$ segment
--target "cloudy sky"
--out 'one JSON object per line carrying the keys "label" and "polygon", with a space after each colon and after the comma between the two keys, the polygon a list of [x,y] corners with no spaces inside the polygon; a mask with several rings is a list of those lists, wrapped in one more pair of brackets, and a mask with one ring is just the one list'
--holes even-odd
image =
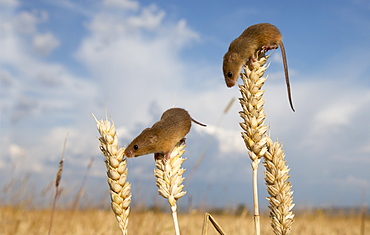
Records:
{"label": "cloudy sky", "polygon": [[[276,25],[282,33],[287,54],[295,113],[289,109],[279,49],[272,54],[270,67],[267,71],[269,78],[264,86],[266,103],[265,108],[272,138],[282,141],[290,169],[296,207],[336,206],[357,206],[370,201],[370,56],[370,2],[363,0],[342,1],[268,2],[263,3],[240,1],[212,3],[203,1],[180,1],[172,0],[150,1],[107,0],[101,1],[38,0],[34,1],[0,0],[0,157],[1,197],[8,199],[26,180],[28,188],[38,198],[54,178],[66,137],[65,164],[62,186],[66,195],[71,195],[79,188],[90,159],[95,159],[88,179],[85,197],[93,202],[97,198],[107,198],[104,160],[98,149],[96,124],[90,112],[103,119],[106,112],[114,119],[122,146],[126,145],[143,129],[152,125],[166,109],[174,106],[186,108],[195,120],[208,124],[207,129],[194,125],[187,139],[185,184],[188,194],[182,199],[185,206],[190,199],[196,204],[204,206],[234,206],[240,203],[252,205],[250,161],[240,135],[239,116],[240,105],[235,101],[227,115],[222,112],[230,100],[241,95],[236,87],[230,89],[225,86],[221,68],[222,58],[232,40],[250,25],[266,22]],[[129,160],[129,176],[134,188],[134,203],[162,201],[157,194],[154,182],[152,155]],[[260,192],[262,205],[266,195],[261,165]],[[195,171],[194,165],[204,152],[204,158]],[[52,189],[45,197],[51,197]]]}

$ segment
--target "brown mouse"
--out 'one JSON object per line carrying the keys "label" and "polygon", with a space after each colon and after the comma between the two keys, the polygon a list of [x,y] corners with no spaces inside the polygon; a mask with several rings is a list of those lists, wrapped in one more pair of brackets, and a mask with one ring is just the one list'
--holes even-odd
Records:
{"label": "brown mouse", "polygon": [[135,157],[152,153],[155,153],[155,159],[158,159],[158,154],[165,154],[163,161],[164,162],[169,158],[172,151],[177,143],[184,140],[185,135],[190,131],[192,121],[202,126],[207,126],[200,123],[191,118],[191,117],[187,111],[181,108],[171,108],[163,113],[160,120],[154,124],[151,128],[147,128],[142,131],[140,135],[135,138],[128,146],[125,151],[125,154],[128,158]]}
{"label": "brown mouse", "polygon": [[231,42],[228,51],[224,56],[223,61],[223,71],[227,87],[231,87],[235,85],[240,74],[243,66],[247,61],[249,59],[250,62],[254,62],[254,55],[256,51],[261,50],[267,51],[271,49],[276,49],[280,46],[281,50],[285,74],[287,88],[290,105],[293,111],[295,111],[292,102],[290,86],[287,63],[286,55],[284,46],[282,40],[282,36],[279,30],[275,26],[268,23],[260,23],[249,27],[237,38]]}

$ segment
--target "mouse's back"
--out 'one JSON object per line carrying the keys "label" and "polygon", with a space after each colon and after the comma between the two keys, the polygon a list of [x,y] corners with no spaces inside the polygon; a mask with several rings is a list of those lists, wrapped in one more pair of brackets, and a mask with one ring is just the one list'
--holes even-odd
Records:
{"label": "mouse's back", "polygon": [[257,48],[261,48],[263,46],[273,46],[278,45],[282,38],[282,36],[278,28],[271,24],[267,23],[261,23],[259,24],[253,25],[247,28],[241,35],[242,38],[247,38],[252,39],[254,43],[255,43]]}
{"label": "mouse's back", "polygon": [[181,108],[173,108],[166,110],[162,115],[160,121],[154,124],[152,128],[156,129],[165,135],[169,137],[177,139],[181,139],[190,131],[191,125],[191,118],[188,112],[185,110]]}

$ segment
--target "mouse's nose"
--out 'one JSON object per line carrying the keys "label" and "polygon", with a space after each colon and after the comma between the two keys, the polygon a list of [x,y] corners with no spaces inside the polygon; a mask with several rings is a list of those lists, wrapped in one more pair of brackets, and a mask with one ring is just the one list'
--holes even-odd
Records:
{"label": "mouse's nose", "polygon": [[134,157],[133,156],[132,150],[128,150],[126,149],[124,153],[124,155],[128,158]]}

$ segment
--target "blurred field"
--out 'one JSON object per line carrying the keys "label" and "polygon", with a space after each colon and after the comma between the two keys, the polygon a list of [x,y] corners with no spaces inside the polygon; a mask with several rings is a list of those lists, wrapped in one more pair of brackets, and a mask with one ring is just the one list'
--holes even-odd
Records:
{"label": "blurred field", "polygon": [[[355,235],[370,234],[370,218],[362,219],[361,215],[342,215],[330,216],[321,211],[317,211],[309,214],[305,213],[296,215],[296,220],[293,226],[292,234],[308,235],[328,235],[332,234],[341,235]],[[121,235],[118,226],[112,212],[108,210],[85,210],[83,211],[57,210],[54,215],[54,220],[51,234],[92,234],[96,235],[111,234]],[[30,235],[35,234],[48,234],[51,210],[23,210],[12,207],[0,207],[0,234],[26,234]],[[149,212],[136,213],[132,212],[130,216],[129,225],[129,234],[137,235],[158,234],[174,234],[171,213]],[[241,216],[216,214],[213,216],[222,227],[227,234],[253,234],[252,216],[248,215]],[[194,214],[180,214],[179,219],[181,234],[201,234],[203,221],[203,213],[196,213]],[[269,219],[266,215],[261,218],[261,234],[273,234],[269,224]],[[208,235],[218,234],[210,224]]]}

